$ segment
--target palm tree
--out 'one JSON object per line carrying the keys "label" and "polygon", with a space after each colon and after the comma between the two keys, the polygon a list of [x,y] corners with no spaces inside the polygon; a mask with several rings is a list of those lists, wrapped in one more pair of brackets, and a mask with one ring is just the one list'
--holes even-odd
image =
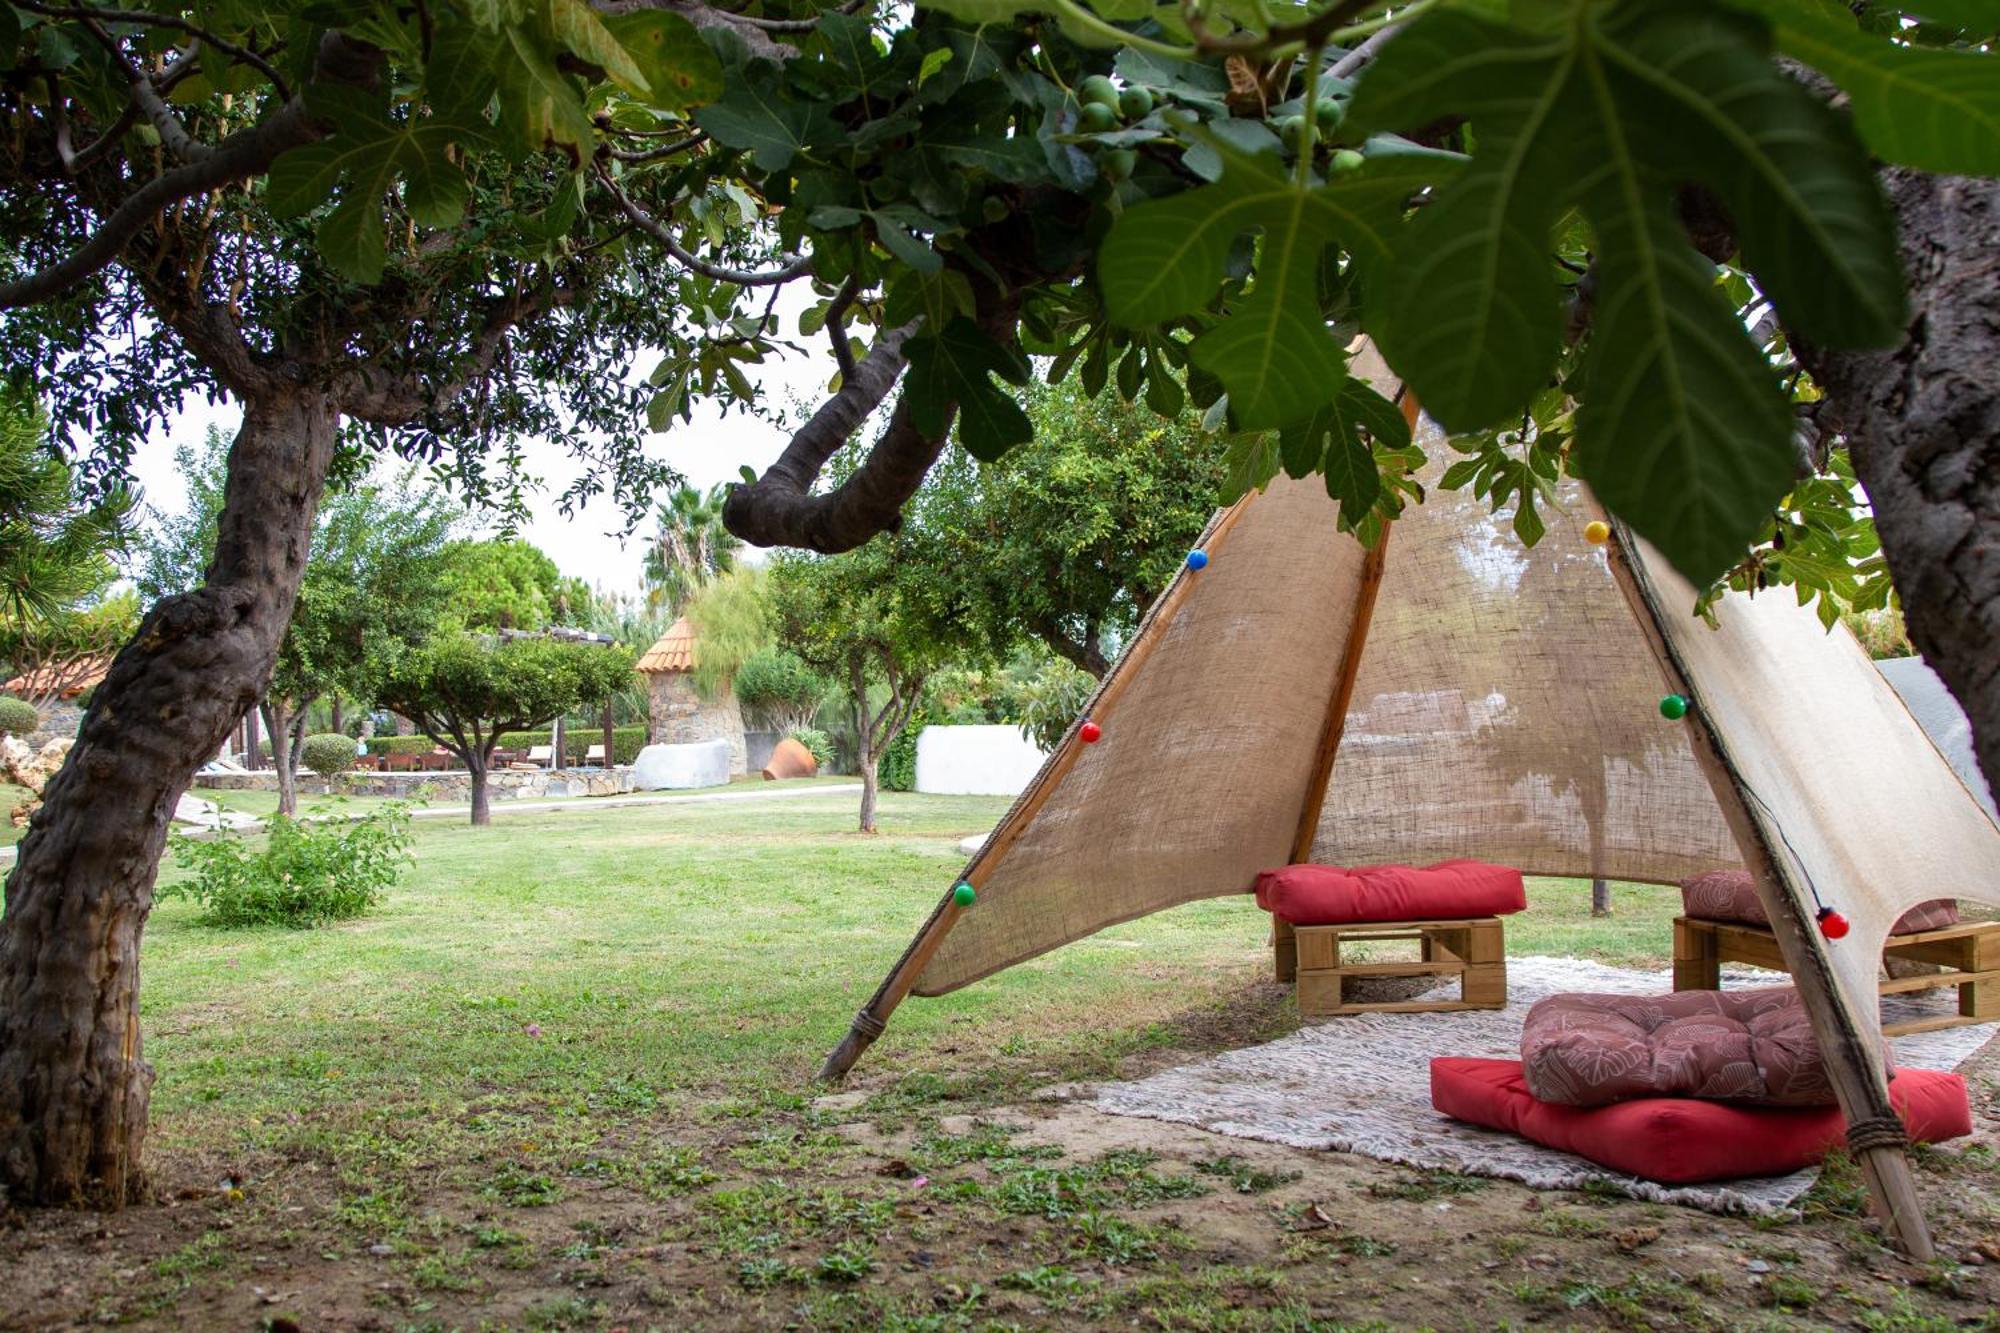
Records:
{"label": "palm tree", "polygon": [[34,400],[11,392],[0,395],[0,618],[18,624],[56,619],[103,590],[116,574],[109,558],[125,546],[136,497],[126,488],[114,486],[92,501],[83,495],[69,466],[48,448],[46,421]]}
{"label": "palm tree", "polygon": [[742,541],[727,531],[722,522],[724,487],[719,484],[707,492],[682,484],[659,506],[657,531],[645,555],[644,574],[649,585],[649,603],[673,615],[682,610],[693,593],[713,577],[732,568]]}

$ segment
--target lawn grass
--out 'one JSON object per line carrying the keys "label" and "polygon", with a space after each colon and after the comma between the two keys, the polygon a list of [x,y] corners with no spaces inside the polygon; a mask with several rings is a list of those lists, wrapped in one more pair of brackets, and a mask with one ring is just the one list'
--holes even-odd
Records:
{"label": "lawn grass", "polygon": [[[403,798],[318,792],[321,781],[310,775],[301,775],[299,807],[300,816],[367,813]],[[788,779],[766,782],[754,776],[719,786],[684,790],[626,793],[637,797],[707,795],[729,792],[743,793],[803,787],[849,784],[859,781],[851,775]],[[214,802],[222,808],[263,818],[277,811],[276,791],[211,788],[197,785],[190,794]],[[606,799],[592,796],[532,797],[533,804],[546,801],[583,802]],[[496,798],[492,806],[498,812],[512,801]],[[462,801],[439,798],[431,804],[462,805]]]}
{"label": "lawn grass", "polygon": [[17,806],[30,798],[31,794],[28,789],[5,783],[0,783],[0,846],[10,846],[18,842],[25,833],[25,828],[15,827],[8,816]]}
{"label": "lawn grass", "polygon": [[[1382,1191],[1410,1174],[1362,1159],[1249,1145],[1174,1163],[1133,1147],[1047,1148],[978,1118],[1060,1080],[1099,1078],[1281,1034],[1298,1023],[1286,991],[1268,982],[1267,919],[1245,897],[1199,902],[1114,928],[940,999],[909,1001],[857,1070],[841,1110],[816,1107],[815,1069],[962,865],[957,841],[994,825],[1005,799],[885,794],[878,837],[855,834],[853,796],[643,807],[413,827],[417,867],[373,916],[318,931],[208,929],[182,900],[156,907],[143,945],[145,1052],[158,1071],[147,1151],[165,1206],[128,1213],[110,1247],[42,1218],[0,1241],[0,1267],[77,1255],[33,1322],[97,1319],[196,1327],[300,1326],[974,1328],[994,1327],[1327,1328],[1535,1319],[1546,1290],[1627,1293],[1660,1324],[1704,1328],[1763,1316],[1750,1292],[1713,1317],[1714,1291],[1638,1268],[1591,1227],[1539,1228],[1535,1251],[1566,1247],[1562,1266],[1515,1270],[1522,1192],[1499,1184],[1449,1201]],[[1664,968],[1676,893],[1616,885],[1614,917],[1590,919],[1587,882],[1537,879],[1509,929],[1510,954],[1565,953]],[[1715,1248],[1765,1240],[1752,1224],[1689,1213],[1674,1273],[1694,1271]],[[1819,1254],[1869,1245],[1850,1207],[1823,1222]],[[1453,1319],[1438,1317],[1440,1254],[1452,1246]],[[1962,1313],[1962,1298],[1895,1291],[1913,1309]],[[1319,1200],[1342,1222],[1315,1239],[1298,1222]],[[1650,1207],[1606,1204],[1607,1235]],[[1851,1295],[1856,1318],[1890,1297]]]}

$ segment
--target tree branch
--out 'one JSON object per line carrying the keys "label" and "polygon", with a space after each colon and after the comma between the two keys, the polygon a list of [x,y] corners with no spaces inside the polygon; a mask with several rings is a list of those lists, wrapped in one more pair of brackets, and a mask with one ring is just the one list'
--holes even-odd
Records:
{"label": "tree branch", "polygon": [[[323,132],[301,98],[292,98],[265,121],[224,138],[205,157],[157,176],[127,197],[82,246],[57,263],[20,279],[0,285],[0,310],[43,302],[90,278],[111,264],[161,210],[176,202],[260,174],[284,151],[317,141]],[[378,50],[355,43],[334,31],[321,40],[314,77],[331,83],[372,84],[384,58]]]}
{"label": "tree branch", "polygon": [[61,5],[44,3],[40,0],[14,0],[15,7],[48,17],[101,22],[128,23],[167,28],[182,32],[227,55],[258,70],[272,84],[281,102],[292,101],[292,93],[287,82],[273,65],[254,50],[219,37],[207,28],[180,15],[150,11],[108,8],[91,5]]}
{"label": "tree branch", "polygon": [[731,268],[702,259],[682,247],[665,226],[631,199],[600,163],[595,169],[596,176],[631,222],[659,244],[676,260],[689,269],[716,280],[742,286],[758,286],[788,283],[810,272],[811,260],[806,257],[789,257],[780,268],[761,272]]}
{"label": "tree branch", "polygon": [[829,494],[811,494],[823,468],[888,395],[905,365],[902,346],[918,325],[914,322],[882,334],[841,386],[797,432],[779,459],[753,484],[732,484],[723,512],[725,526],[736,535],[756,545],[794,545],[832,554],[850,549],[898,523],[901,505],[913,494],[942,447],[949,428],[932,439],[914,427],[906,403],[900,403],[860,469]]}

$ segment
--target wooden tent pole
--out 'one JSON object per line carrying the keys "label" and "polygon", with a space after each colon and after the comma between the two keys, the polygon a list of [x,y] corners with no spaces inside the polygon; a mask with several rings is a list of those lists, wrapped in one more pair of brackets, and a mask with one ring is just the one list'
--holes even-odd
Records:
{"label": "wooden tent pole", "polygon": [[[1393,523],[1386,523],[1375,545],[1365,555],[1357,597],[1340,668],[1323,720],[1319,746],[1307,784],[1289,862],[1301,864],[1310,857],[1358,675],[1385,565],[1386,549]],[[1292,924],[1273,915],[1274,980],[1288,984],[1296,979],[1296,939]],[[1414,436],[1421,410],[1414,394],[1405,386],[1399,397],[1399,407]]]}
{"label": "wooden tent pole", "polygon": [[1631,534],[1622,523],[1613,522],[1614,539],[1607,547],[1611,569],[1656,657],[1676,688],[1691,702],[1683,723],[1691,728],[1692,750],[1707,774],[1723,814],[1747,862],[1779,947],[1808,1015],[1848,1128],[1849,1146],[1864,1175],[1875,1211],[1903,1252],[1914,1261],[1929,1261],[1935,1252],[1912,1177],[1902,1124],[1889,1098],[1886,1074],[1878,1059],[1879,1023],[1862,1021],[1838,983],[1800,887],[1773,846],[1771,835],[1744,798],[1745,782],[1722,741],[1708,723],[1702,700],[1688,679],[1682,660],[1659,626],[1662,598],[1646,572],[1630,555]]}
{"label": "wooden tent pole", "polygon": [[[1076,733],[1085,719],[1104,720],[1161,638],[1193,588],[1192,572],[1184,566],[1150,611],[1084,711],[1074,722],[1038,774],[958,877],[979,891],[1074,765],[1082,749]],[[913,987],[954,925],[969,909],[956,905],[955,882],[883,983],[854,1018],[847,1033],[824,1062],[818,1077],[827,1082],[839,1081],[885,1028],[890,1016]],[[1252,490],[1214,519],[1198,544],[1213,557],[1259,491]]]}

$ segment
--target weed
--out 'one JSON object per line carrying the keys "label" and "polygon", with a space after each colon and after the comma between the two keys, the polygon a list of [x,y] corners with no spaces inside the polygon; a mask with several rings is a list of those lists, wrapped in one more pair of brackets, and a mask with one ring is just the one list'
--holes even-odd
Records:
{"label": "weed", "polygon": [[1800,1200],[1800,1214],[1805,1220],[1812,1221],[1834,1218],[1855,1219],[1867,1215],[1868,1197],[1866,1185],[1854,1160],[1843,1148],[1828,1152],[1822,1161],[1819,1176]]}
{"label": "weed", "polygon": [[742,1260],[738,1265],[737,1274],[739,1283],[747,1289],[755,1291],[767,1290],[784,1282],[802,1280],[803,1275],[785,1261],[771,1255],[759,1255]]}
{"label": "weed", "polygon": [[1764,1282],[1761,1298],[1764,1303],[1785,1311],[1809,1309],[1822,1295],[1812,1283],[1795,1275],[1779,1273],[1769,1275]]}
{"label": "weed", "polygon": [[1426,1202],[1444,1197],[1471,1194],[1488,1188],[1492,1182],[1485,1178],[1444,1171],[1418,1176],[1404,1175],[1392,1181],[1371,1183],[1367,1187],[1367,1193],[1376,1198]]}
{"label": "weed", "polygon": [[858,1283],[875,1269],[871,1248],[863,1244],[848,1243],[822,1256],[814,1268],[814,1275],[822,1281],[838,1283]]}
{"label": "weed", "polygon": [[518,1208],[542,1207],[555,1203],[562,1195],[561,1187],[548,1176],[531,1171],[517,1163],[510,1162],[502,1164],[481,1190],[488,1197]]}
{"label": "weed", "polygon": [[1607,1224],[1598,1218],[1568,1210],[1545,1212],[1538,1223],[1538,1230],[1548,1235],[1561,1238],[1581,1238],[1599,1235],[1607,1229]]}
{"label": "weed", "polygon": [[1091,1208],[1073,1218],[1069,1240],[1070,1250],[1082,1257],[1096,1259],[1111,1265],[1153,1262],[1158,1259],[1162,1228],[1134,1224]]}
{"label": "weed", "polygon": [[1258,1169],[1233,1154],[1220,1157],[1193,1162],[1194,1169],[1202,1174],[1226,1178],[1234,1192],[1246,1194],[1264,1193],[1302,1178],[1301,1171],[1274,1172]]}
{"label": "weed", "polygon": [[1335,1253],[1358,1258],[1386,1257],[1395,1254],[1399,1248],[1397,1242],[1361,1234],[1339,1236],[1328,1244]]}
{"label": "weed", "polygon": [[664,1145],[654,1154],[638,1163],[634,1173],[636,1187],[650,1199],[661,1200],[682,1196],[717,1181],[719,1175],[702,1164],[700,1150],[684,1145]]}

